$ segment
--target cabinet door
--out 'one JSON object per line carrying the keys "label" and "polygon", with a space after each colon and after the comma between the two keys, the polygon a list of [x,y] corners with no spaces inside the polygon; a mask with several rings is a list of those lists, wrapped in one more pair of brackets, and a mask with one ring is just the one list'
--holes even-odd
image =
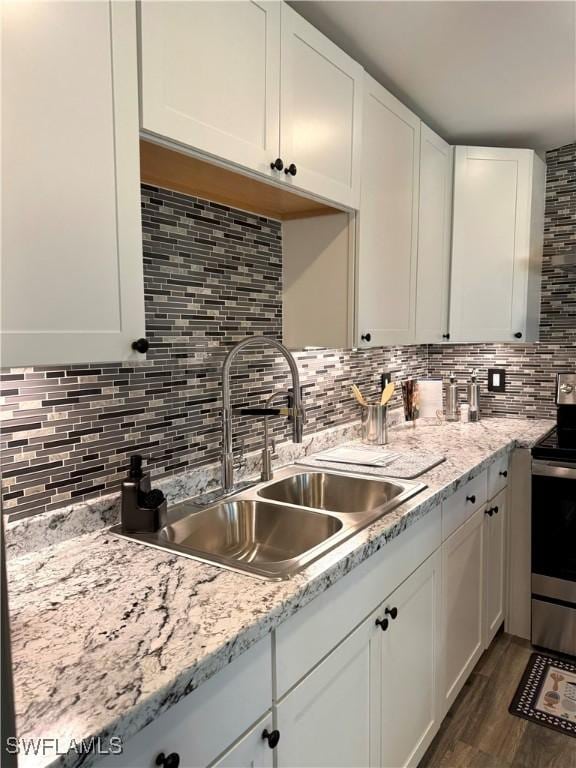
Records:
{"label": "cabinet door", "polygon": [[441,560],[439,551],[433,555],[388,598],[381,610],[382,619],[386,616],[385,609],[390,610],[387,629],[381,633],[380,659],[381,731],[381,755],[379,764],[388,768],[401,768],[405,766],[416,766],[436,733],[440,722],[437,675],[440,631],[440,572]]}
{"label": "cabinet door", "polygon": [[445,341],[448,328],[452,203],[453,148],[424,124],[421,124],[418,250],[416,305],[416,340],[420,343],[439,343]]}
{"label": "cabinet door", "polygon": [[485,648],[489,645],[505,618],[505,579],[507,514],[506,505],[506,490],[504,490],[487,504],[484,522],[485,553],[484,566],[485,609],[484,626],[485,635],[484,640]]}
{"label": "cabinet door", "polygon": [[281,156],[286,166],[295,164],[296,176],[282,173],[287,183],[346,206],[357,207],[359,196],[359,163],[362,78],[363,70],[360,66],[287,5],[282,5],[281,113]]}
{"label": "cabinet door", "polygon": [[259,172],[279,176],[269,165],[278,156],[279,140],[280,3],[243,0],[216,2],[201,0],[193,2],[171,2],[148,0],[141,4],[141,123],[144,130]]}
{"label": "cabinet door", "polygon": [[527,300],[529,269],[531,190],[533,152],[529,150],[456,147],[455,154],[452,273],[451,288],[450,331],[453,341],[503,341],[526,340]]}
{"label": "cabinet door", "polygon": [[442,544],[442,604],[443,626],[443,655],[442,664],[444,671],[443,700],[443,713],[448,710],[483,652],[483,536],[484,508],[480,508]]}
{"label": "cabinet door", "polygon": [[366,76],[365,85],[363,123],[361,202],[360,206],[357,248],[357,342],[359,347],[414,343],[417,253],[420,120],[372,78]]}
{"label": "cabinet door", "polygon": [[269,732],[273,731],[272,718],[269,716],[261,721],[224,755],[213,764],[213,768],[272,768],[274,751],[263,736],[265,729]]}
{"label": "cabinet door", "polygon": [[123,360],[139,355],[131,350],[131,342],[144,334],[144,305],[139,180],[136,25],[134,6],[130,3],[54,3],[22,1],[3,6],[3,174],[11,182],[5,186],[2,202],[2,365],[7,366]]}
{"label": "cabinet door", "polygon": [[370,617],[340,645],[277,705],[277,726],[280,732],[280,741],[277,748],[278,764],[279,768],[315,768],[320,765],[329,768],[348,768],[371,765],[371,750],[376,748],[371,740],[376,736],[371,721],[377,709],[371,700],[375,689],[371,685],[379,630],[375,625],[375,617]]}

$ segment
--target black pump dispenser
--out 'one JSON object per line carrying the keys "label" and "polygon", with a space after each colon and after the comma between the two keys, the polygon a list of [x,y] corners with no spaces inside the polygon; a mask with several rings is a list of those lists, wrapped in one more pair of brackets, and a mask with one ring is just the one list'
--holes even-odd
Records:
{"label": "black pump dispenser", "polygon": [[122,482],[121,513],[121,523],[122,531],[126,533],[154,533],[160,528],[161,522],[166,517],[167,505],[163,492],[157,489],[151,491],[150,482],[150,474],[142,471],[143,457],[137,454],[130,457],[130,466],[127,478]]}

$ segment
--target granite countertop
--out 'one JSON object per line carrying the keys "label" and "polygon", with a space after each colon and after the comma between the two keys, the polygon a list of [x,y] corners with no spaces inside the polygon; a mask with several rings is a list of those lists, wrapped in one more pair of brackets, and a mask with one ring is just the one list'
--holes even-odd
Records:
{"label": "granite countertop", "polygon": [[[554,425],[550,420],[487,419],[475,424],[422,425],[391,430],[389,447],[398,451],[416,448],[446,455],[446,461],[417,479],[427,483],[427,489],[324,556],[288,582],[267,582],[116,538],[105,528],[9,561],[10,607],[18,737],[59,738],[58,751],[66,750],[71,740],[122,736],[125,740],[148,724],[257,641],[451,494],[457,487],[483,470],[492,460],[518,446],[527,448]],[[54,765],[89,766],[96,757],[69,750],[65,755],[19,756],[19,768]]]}

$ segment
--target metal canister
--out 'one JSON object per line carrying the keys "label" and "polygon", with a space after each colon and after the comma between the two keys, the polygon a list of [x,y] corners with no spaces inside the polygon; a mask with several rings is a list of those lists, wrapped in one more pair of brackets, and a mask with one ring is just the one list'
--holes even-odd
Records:
{"label": "metal canister", "polygon": [[480,386],[477,380],[478,371],[474,370],[471,376],[471,380],[467,388],[467,397],[470,408],[469,419],[472,422],[476,422],[480,420]]}
{"label": "metal canister", "polygon": [[446,421],[458,421],[458,386],[454,374],[450,374],[449,382],[446,388]]}

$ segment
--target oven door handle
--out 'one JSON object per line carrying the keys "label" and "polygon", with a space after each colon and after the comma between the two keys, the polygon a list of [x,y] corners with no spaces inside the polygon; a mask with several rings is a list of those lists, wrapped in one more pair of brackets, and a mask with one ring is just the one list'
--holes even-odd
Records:
{"label": "oven door handle", "polygon": [[567,479],[572,479],[576,480],[576,465],[570,465],[534,460],[532,462],[532,475],[555,477]]}

